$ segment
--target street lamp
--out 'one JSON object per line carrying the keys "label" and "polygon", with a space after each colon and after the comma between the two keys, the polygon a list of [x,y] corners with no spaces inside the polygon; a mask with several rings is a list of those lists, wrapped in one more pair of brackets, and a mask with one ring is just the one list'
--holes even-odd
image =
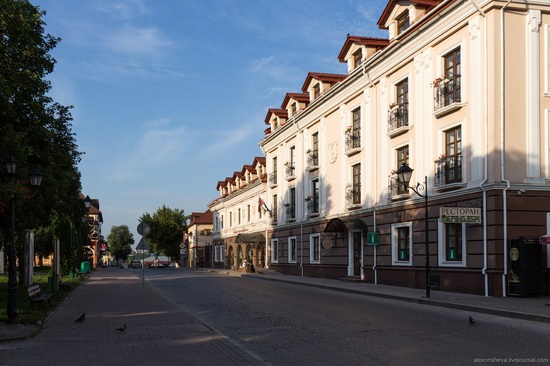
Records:
{"label": "street lamp", "polygon": [[426,294],[426,298],[430,298],[430,285],[429,280],[430,276],[429,255],[429,237],[428,210],[428,204],[427,181],[427,176],[425,176],[424,184],[417,183],[416,187],[408,186],[412,175],[413,169],[409,167],[407,163],[403,163],[397,172],[398,181],[404,185],[406,189],[411,189],[418,195],[424,199],[425,205],[425,258]]}
{"label": "street lamp", "polygon": [[[7,309],[8,323],[13,324],[17,322],[18,309],[17,308],[17,294],[18,290],[17,283],[17,278],[16,263],[17,257],[15,241],[15,190],[12,194],[11,221],[11,233],[8,252],[8,260],[9,264],[8,273],[8,296]],[[12,176],[12,181],[15,180],[15,175],[17,167],[17,159],[12,155],[6,159],[6,168],[8,175]],[[34,189],[31,198],[36,194],[36,188],[40,186],[42,179],[42,173],[37,169],[30,174],[30,181],[31,185]]]}

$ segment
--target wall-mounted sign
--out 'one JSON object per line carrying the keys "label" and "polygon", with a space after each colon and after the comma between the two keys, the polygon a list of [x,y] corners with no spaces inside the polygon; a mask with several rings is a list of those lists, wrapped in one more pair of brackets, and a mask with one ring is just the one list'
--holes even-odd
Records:
{"label": "wall-mounted sign", "polygon": [[371,246],[375,246],[378,245],[378,233],[376,232],[368,232],[367,235],[367,245]]}
{"label": "wall-mounted sign", "polygon": [[481,208],[469,207],[440,207],[440,219],[442,223],[481,223]]}

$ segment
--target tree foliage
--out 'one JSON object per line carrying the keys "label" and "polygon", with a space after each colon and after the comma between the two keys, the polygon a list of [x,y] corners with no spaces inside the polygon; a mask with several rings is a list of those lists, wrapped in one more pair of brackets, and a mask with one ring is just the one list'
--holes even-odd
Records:
{"label": "tree foliage", "polygon": [[163,205],[153,215],[146,213],[140,217],[140,222],[145,222],[150,226],[151,230],[150,234],[146,236],[152,251],[161,253],[172,258],[178,258],[180,249],[179,246],[182,240],[183,233],[185,229],[185,223],[186,217],[183,210],[177,209],[171,209]]}
{"label": "tree foliage", "polygon": [[[70,107],[57,104],[48,94],[51,88],[47,75],[53,72],[55,60],[49,53],[58,43],[60,39],[44,32],[43,11],[26,0],[0,0],[0,162],[12,155],[17,158],[18,164],[16,178],[8,177],[3,168],[0,173],[0,227],[5,239],[10,237],[8,228],[11,204],[15,201],[18,245],[21,253],[23,229],[49,225],[55,222],[70,221],[72,226],[67,222],[63,226],[65,236],[67,228],[80,227],[85,210],[79,195],[81,188],[80,173],[77,166],[81,158],[72,129]],[[39,166],[43,174],[42,184],[34,197],[30,199],[28,184],[29,172]],[[65,245],[70,243],[70,239],[61,244]]]}
{"label": "tree foliage", "polygon": [[111,254],[118,259],[126,260],[128,256],[131,252],[131,245],[135,242],[132,234],[129,229],[127,225],[122,225],[120,226],[113,226],[110,233],[107,238],[107,240]]}

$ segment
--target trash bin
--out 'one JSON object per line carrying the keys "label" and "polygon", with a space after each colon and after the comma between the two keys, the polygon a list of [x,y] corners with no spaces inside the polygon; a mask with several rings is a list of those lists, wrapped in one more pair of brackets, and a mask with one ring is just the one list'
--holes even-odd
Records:
{"label": "trash bin", "polygon": [[85,262],[81,262],[81,272],[84,273],[88,273],[90,270],[90,262],[88,261],[83,261]]}

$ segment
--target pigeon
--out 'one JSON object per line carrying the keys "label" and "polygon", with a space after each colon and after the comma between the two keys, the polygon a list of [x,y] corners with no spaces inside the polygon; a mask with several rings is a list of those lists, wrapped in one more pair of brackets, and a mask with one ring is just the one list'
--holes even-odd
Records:
{"label": "pigeon", "polygon": [[125,323],[122,327],[114,329],[116,330],[114,331],[120,332],[124,332],[126,329],[126,325]]}
{"label": "pigeon", "polygon": [[475,325],[476,323],[474,319],[470,316],[469,317],[469,322],[471,325]]}
{"label": "pigeon", "polygon": [[75,323],[80,323],[84,321],[85,319],[85,313],[83,313],[80,317],[75,320]]}

